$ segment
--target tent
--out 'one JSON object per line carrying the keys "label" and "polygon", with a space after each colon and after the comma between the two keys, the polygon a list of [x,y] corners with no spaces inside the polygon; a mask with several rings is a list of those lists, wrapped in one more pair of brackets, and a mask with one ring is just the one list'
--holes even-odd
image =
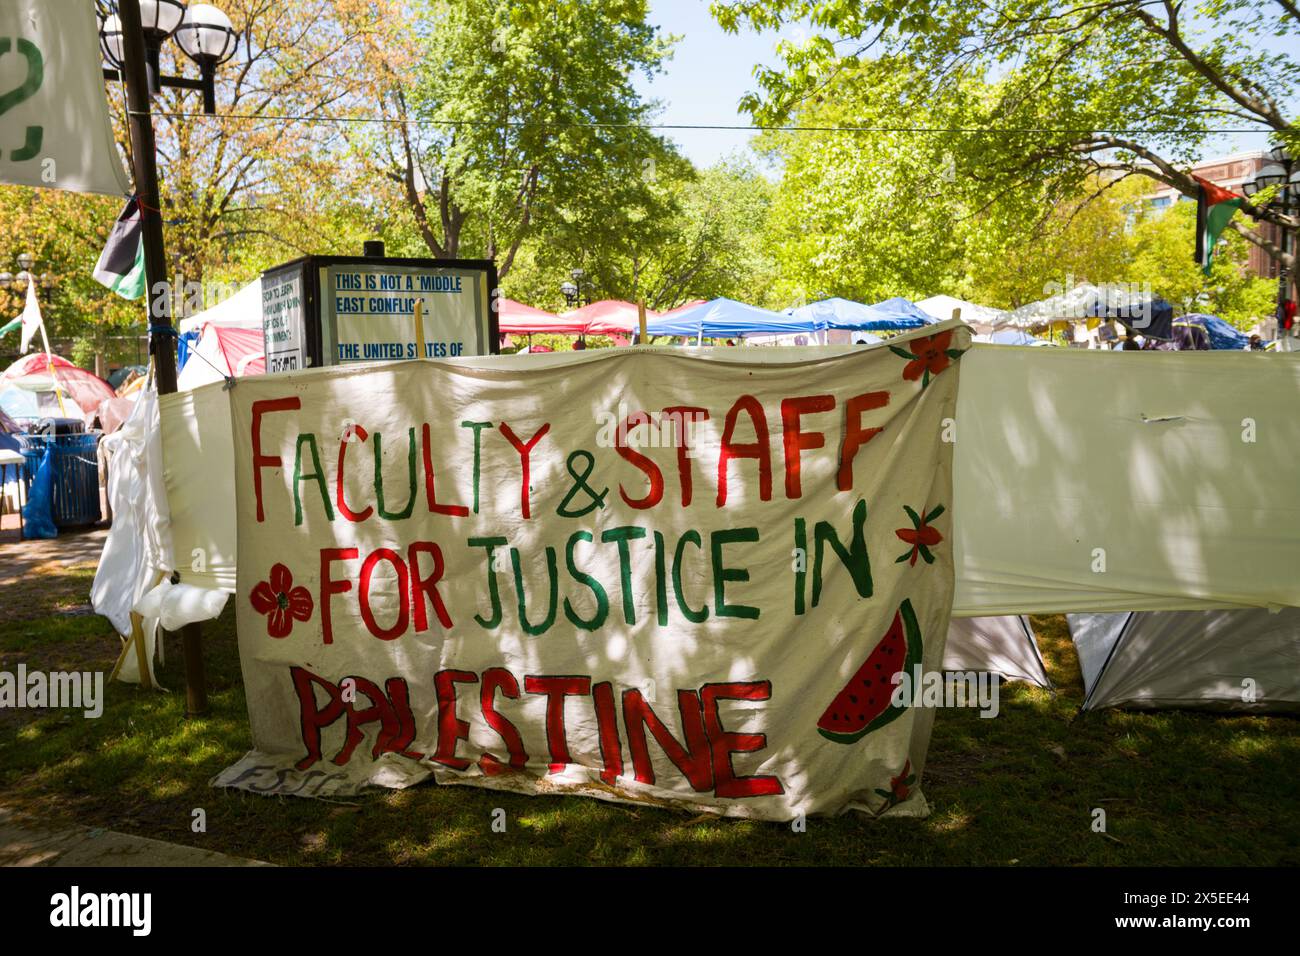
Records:
{"label": "tent", "polygon": [[[560,320],[567,320],[573,323],[578,334],[593,335],[625,335],[639,331],[639,315],[638,304],[615,300],[600,300],[559,316]],[[648,321],[656,318],[656,314],[648,309],[646,313]]]}
{"label": "tent", "polygon": [[917,302],[916,306],[937,321],[945,321],[952,318],[953,309],[960,309],[960,320],[974,328],[977,332],[988,333],[1001,324],[1005,322],[1006,314],[1003,310],[983,306],[946,295],[935,295]]}
{"label": "tent", "polygon": [[1193,313],[1179,318],[1175,323],[1175,327],[1181,322],[1195,322],[1204,327],[1209,340],[1209,348],[1217,350],[1243,350],[1249,347],[1249,339],[1247,334],[1235,328],[1219,317],[1211,314]]}
{"label": "tent", "polygon": [[265,373],[265,359],[263,334],[260,328],[256,329],[208,325],[203,327],[196,345],[191,350],[190,359],[178,375],[177,386],[179,390],[193,389],[201,385],[231,377]]}
{"label": "tent", "polygon": [[1080,662],[1086,693],[1083,710],[1116,707],[1145,709],[1178,708],[1241,711],[1300,711],[1300,608],[1288,607],[1275,614],[1261,608],[1218,610],[1068,614],[1067,619]]}
{"label": "tent", "polygon": [[526,335],[541,333],[579,334],[582,330],[574,322],[562,319],[554,314],[501,296],[497,301],[498,313],[498,329],[501,334],[518,335]]}
{"label": "tent", "polygon": [[197,343],[202,329],[208,325],[231,328],[252,329],[262,330],[262,289],[260,276],[233,294],[210,307],[180,320],[177,325],[178,334],[177,347],[177,366],[178,372],[183,370],[189,359],[191,351]]}
{"label": "tent", "polygon": [[810,323],[811,328],[868,331],[898,330],[916,327],[915,320],[900,321],[898,317],[864,304],[838,297],[832,298],[785,310],[785,314],[793,318]]}
{"label": "tent", "polygon": [[817,328],[811,320],[801,319],[738,302],[727,298],[718,298],[680,311],[669,317],[659,317],[647,323],[648,335],[666,335],[696,338],[739,338],[751,335],[776,335],[790,333],[808,333]]}
{"label": "tent", "polygon": [[917,328],[937,321],[934,317],[921,309],[915,304],[905,298],[896,296],[874,304],[872,308],[895,322],[892,328],[903,329]]}
{"label": "tent", "polygon": [[1029,620],[1026,616],[1008,615],[1002,616],[951,618],[942,664],[943,671],[981,671],[999,674],[1004,680],[1020,680],[1048,689],[1053,686],[1048,676]]}
{"label": "tent", "polygon": [[1176,351],[1207,351],[1211,349],[1211,344],[1208,332],[1200,317],[1188,315],[1175,319],[1172,326],[1173,344]]}
{"label": "tent", "polygon": [[179,333],[198,332],[206,325],[260,330],[262,326],[262,283],[260,276],[233,294],[221,300],[212,306],[185,318],[180,319],[177,326]]}
{"label": "tent", "polygon": [[1000,329],[986,335],[975,335],[972,341],[998,345],[1033,346],[1053,346],[1052,342],[1038,338],[1021,329]]}
{"label": "tent", "polygon": [[[108,383],[56,354],[48,359],[45,353],[37,352],[20,358],[0,374],[0,392],[16,389],[32,393],[54,393],[56,377],[66,402],[77,407],[66,409],[70,415],[79,410],[87,420],[94,416],[102,402],[115,397],[116,393]],[[15,412],[11,398],[4,406],[14,417],[30,417],[20,410]],[[51,400],[40,400],[38,395],[36,404],[48,409]],[[53,377],[50,369],[53,364]]]}
{"label": "tent", "polygon": [[1089,283],[1080,283],[1059,294],[1017,309],[1007,315],[1004,323],[1028,329],[1067,325],[1076,321],[1089,321],[1089,327],[1108,319],[1116,320],[1145,337],[1167,340],[1172,338],[1173,306],[1162,297],[1142,294],[1123,284],[1097,286]]}

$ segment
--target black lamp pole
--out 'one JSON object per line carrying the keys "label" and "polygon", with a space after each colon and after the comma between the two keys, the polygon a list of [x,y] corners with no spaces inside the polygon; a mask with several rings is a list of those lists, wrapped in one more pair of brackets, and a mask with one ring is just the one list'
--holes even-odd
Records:
{"label": "black lamp pole", "polygon": [[[178,388],[171,314],[171,296],[168,292],[166,260],[156,158],[156,145],[151,113],[148,63],[138,0],[119,0],[118,11],[122,27],[123,77],[126,88],[128,124],[132,147],[133,175],[141,220],[148,316],[149,348],[155,364],[158,394],[174,393]],[[181,632],[186,682],[186,713],[191,716],[205,713],[208,708],[200,629],[197,624],[184,626]]]}

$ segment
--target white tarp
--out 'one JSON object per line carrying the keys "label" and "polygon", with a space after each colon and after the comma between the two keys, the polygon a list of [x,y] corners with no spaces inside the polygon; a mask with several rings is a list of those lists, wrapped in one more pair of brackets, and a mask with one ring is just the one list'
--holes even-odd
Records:
{"label": "white tarp", "polygon": [[1086,692],[1084,710],[1112,707],[1141,708],[1171,707],[1239,711],[1300,711],[1300,609],[1287,608],[1277,613],[1254,609],[1066,615],[1078,654]]}
{"label": "white tarp", "polygon": [[239,552],[237,622],[255,752],[218,776],[217,784],[270,792],[348,793],[363,785],[403,786],[424,778],[536,794],[566,793],[779,820],[858,807],[874,814],[920,815],[927,810],[919,786],[934,709],[899,699],[891,675],[938,671],[948,626],[951,451],[940,424],[954,413],[963,328],[950,326],[892,340],[893,349],[861,349],[811,361],[799,352],[757,362],[750,350],[603,350],[558,357],[507,375],[489,358],[244,378],[231,389]]}
{"label": "white tarp", "polygon": [[113,136],[102,74],[95,7],[87,0],[5,0],[0,11],[0,182],[122,196],[131,191]]}
{"label": "white tarp", "polygon": [[1300,359],[1265,353],[1122,352],[975,346],[965,359],[957,414],[954,503],[957,513],[957,587],[953,614],[960,616],[1087,611],[1191,609],[1225,605],[1300,606],[1300,574],[1295,573],[1300,511],[1293,489],[1300,487],[1300,417],[1294,408],[1300,391]]}
{"label": "white tarp", "polygon": [[[162,487],[161,448],[157,393],[147,389],[141,391],[131,413],[119,429],[103,438],[100,445],[109,461],[107,490],[113,518],[91,589],[91,605],[97,613],[107,618],[121,636],[132,635],[131,612],[144,594],[154,586],[158,572],[171,567],[168,533],[167,499]],[[143,630],[151,683],[158,619],[145,620]],[[136,654],[125,655],[119,677],[129,682],[140,682]]]}

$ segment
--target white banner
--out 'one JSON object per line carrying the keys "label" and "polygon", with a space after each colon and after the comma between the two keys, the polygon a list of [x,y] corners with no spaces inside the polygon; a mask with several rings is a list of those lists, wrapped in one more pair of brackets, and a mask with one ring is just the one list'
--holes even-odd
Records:
{"label": "white banner", "polygon": [[94,3],[89,0],[8,0],[0,6],[0,182],[81,192],[127,195],[130,189],[114,139],[105,95]]}
{"label": "white banner", "polygon": [[255,751],[216,778],[216,785],[315,796],[348,794],[365,785],[404,786],[424,778],[532,793],[566,793],[772,819],[857,807],[873,813],[924,814],[919,785],[933,714],[907,693],[920,674],[939,669],[951,602],[951,423],[967,329],[949,324],[878,347],[826,358],[754,361],[745,350],[715,350],[708,360],[674,349],[597,350],[504,374],[491,359],[330,369],[241,380],[230,392],[238,521],[238,631]]}

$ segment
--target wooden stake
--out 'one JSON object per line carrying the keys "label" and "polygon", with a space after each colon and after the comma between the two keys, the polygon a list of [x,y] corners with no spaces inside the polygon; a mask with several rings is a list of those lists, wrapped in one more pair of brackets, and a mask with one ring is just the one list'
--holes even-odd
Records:
{"label": "wooden stake", "polygon": [[645,346],[647,338],[647,315],[644,301],[638,301],[639,336],[638,344]]}
{"label": "wooden stake", "polygon": [[423,321],[423,303],[422,299],[417,299],[415,303],[414,320],[415,339],[417,344],[416,358],[424,358],[426,350],[425,345]]}

